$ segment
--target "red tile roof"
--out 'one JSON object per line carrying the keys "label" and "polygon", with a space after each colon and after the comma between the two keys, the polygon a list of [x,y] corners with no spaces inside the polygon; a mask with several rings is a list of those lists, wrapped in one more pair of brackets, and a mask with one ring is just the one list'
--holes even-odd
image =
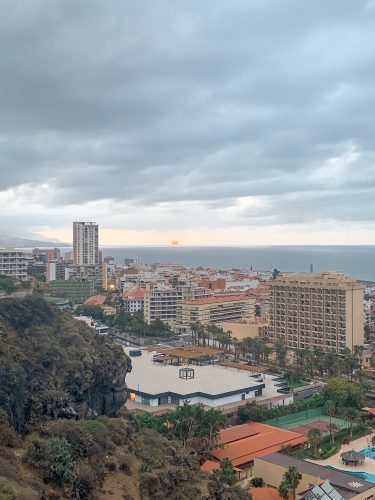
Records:
{"label": "red tile roof", "polygon": [[262,487],[260,488],[251,488],[248,490],[252,498],[252,500],[282,500],[282,496],[281,498],[278,491],[276,488],[268,487]]}
{"label": "red tile roof", "polygon": [[224,445],[223,448],[218,448],[214,450],[212,454],[215,459],[220,460],[227,457],[231,460],[234,466],[240,467],[248,463],[253,461],[255,457],[261,457],[282,450],[282,448],[289,445],[293,447],[303,444],[307,442],[307,438],[301,434],[295,432],[274,427],[268,425],[255,422],[248,423],[222,430],[220,434],[220,444]]}
{"label": "red tile roof", "polygon": [[124,299],[132,299],[136,300],[143,299],[146,292],[146,290],[142,289],[133,289],[135,290],[130,290],[125,294],[124,295]]}
{"label": "red tile roof", "polygon": [[104,295],[95,295],[93,296],[88,298],[84,303],[84,305],[95,305],[99,306],[103,305],[106,299],[106,296]]}

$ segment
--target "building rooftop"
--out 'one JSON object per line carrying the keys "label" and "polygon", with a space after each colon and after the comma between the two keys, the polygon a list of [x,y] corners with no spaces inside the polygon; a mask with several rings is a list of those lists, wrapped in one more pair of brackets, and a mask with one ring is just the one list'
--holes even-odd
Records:
{"label": "building rooftop", "polygon": [[347,498],[366,491],[374,487],[374,483],[371,483],[360,477],[345,473],[337,469],[329,468],[303,460],[281,453],[273,453],[269,455],[261,458],[264,461],[286,467],[295,466],[302,473],[308,474],[321,479],[323,481],[328,479],[333,486],[340,489],[340,493]]}
{"label": "building rooftop", "polygon": [[301,434],[256,422],[251,422],[225,429],[220,432],[219,442],[224,447],[215,449],[211,454],[218,460],[228,457],[234,465],[240,467],[251,462],[257,457],[262,457],[274,452],[279,451],[286,446],[296,446],[301,445],[307,442],[307,438]]}
{"label": "building rooftop", "polygon": [[251,496],[252,500],[282,500],[282,498],[279,494],[278,490],[276,488],[270,487],[253,487],[248,490]]}
{"label": "building rooftop", "polygon": [[124,294],[124,299],[143,299],[146,292],[146,290],[144,289],[132,289],[130,290]]}
{"label": "building rooftop", "polygon": [[225,302],[240,301],[252,299],[253,298],[243,295],[228,295],[224,296],[210,297],[201,298],[193,300],[188,300],[184,302],[184,304],[191,305],[213,304]]}
{"label": "building rooftop", "polygon": [[[194,365],[194,369],[195,375],[193,379],[183,379],[179,378],[179,370],[182,366],[175,366],[170,364],[158,363],[153,363],[153,356],[156,352],[148,352],[144,349],[141,356],[132,358],[132,372],[128,374],[126,380],[129,390],[140,392],[152,396],[158,397],[163,394],[170,392],[186,397],[191,397],[195,394],[200,393],[211,399],[215,399],[219,396],[229,393],[235,393],[258,387],[263,383],[250,375],[250,373],[214,365],[199,366]],[[267,377],[266,383],[266,387],[263,391],[263,397],[278,396],[277,388],[271,377]],[[125,352],[129,352],[129,348],[124,348]]]}
{"label": "building rooftop", "polygon": [[84,303],[84,305],[91,305],[102,306],[104,303],[107,297],[104,295],[95,295],[93,296],[88,298]]}

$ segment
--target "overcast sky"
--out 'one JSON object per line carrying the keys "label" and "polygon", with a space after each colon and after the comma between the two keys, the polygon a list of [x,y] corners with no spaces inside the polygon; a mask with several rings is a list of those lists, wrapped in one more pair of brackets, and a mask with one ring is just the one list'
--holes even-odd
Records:
{"label": "overcast sky", "polygon": [[101,225],[101,244],[167,244],[174,238],[185,244],[375,243],[375,0],[16,0],[0,0],[0,234],[23,236],[37,234],[70,241],[72,220],[95,220]]}

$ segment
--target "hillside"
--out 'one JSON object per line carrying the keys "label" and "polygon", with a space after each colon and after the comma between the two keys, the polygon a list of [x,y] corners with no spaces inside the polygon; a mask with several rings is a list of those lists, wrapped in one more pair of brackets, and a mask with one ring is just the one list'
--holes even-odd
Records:
{"label": "hillside", "polygon": [[0,235],[0,248],[32,248],[36,247],[43,248],[64,247],[68,247],[71,245],[57,241],[48,241],[22,238],[3,235]]}
{"label": "hillside", "polygon": [[141,422],[122,408],[126,398],[125,376],[132,366],[122,349],[106,337],[99,336],[84,324],[73,319],[69,314],[52,309],[38,294],[21,299],[0,299],[0,500],[112,499],[139,500],[187,499],[202,500],[212,499],[237,500],[249,498],[245,492],[229,486],[201,472],[190,450],[174,438],[160,434],[157,430],[141,427]]}

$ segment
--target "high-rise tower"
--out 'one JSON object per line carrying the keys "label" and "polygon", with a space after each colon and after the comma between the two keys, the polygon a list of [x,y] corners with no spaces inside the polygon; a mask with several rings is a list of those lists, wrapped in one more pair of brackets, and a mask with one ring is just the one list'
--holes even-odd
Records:
{"label": "high-rise tower", "polygon": [[98,238],[98,225],[93,222],[83,222],[75,221],[73,224],[73,263],[75,266],[86,265],[99,265],[100,261],[99,257]]}

